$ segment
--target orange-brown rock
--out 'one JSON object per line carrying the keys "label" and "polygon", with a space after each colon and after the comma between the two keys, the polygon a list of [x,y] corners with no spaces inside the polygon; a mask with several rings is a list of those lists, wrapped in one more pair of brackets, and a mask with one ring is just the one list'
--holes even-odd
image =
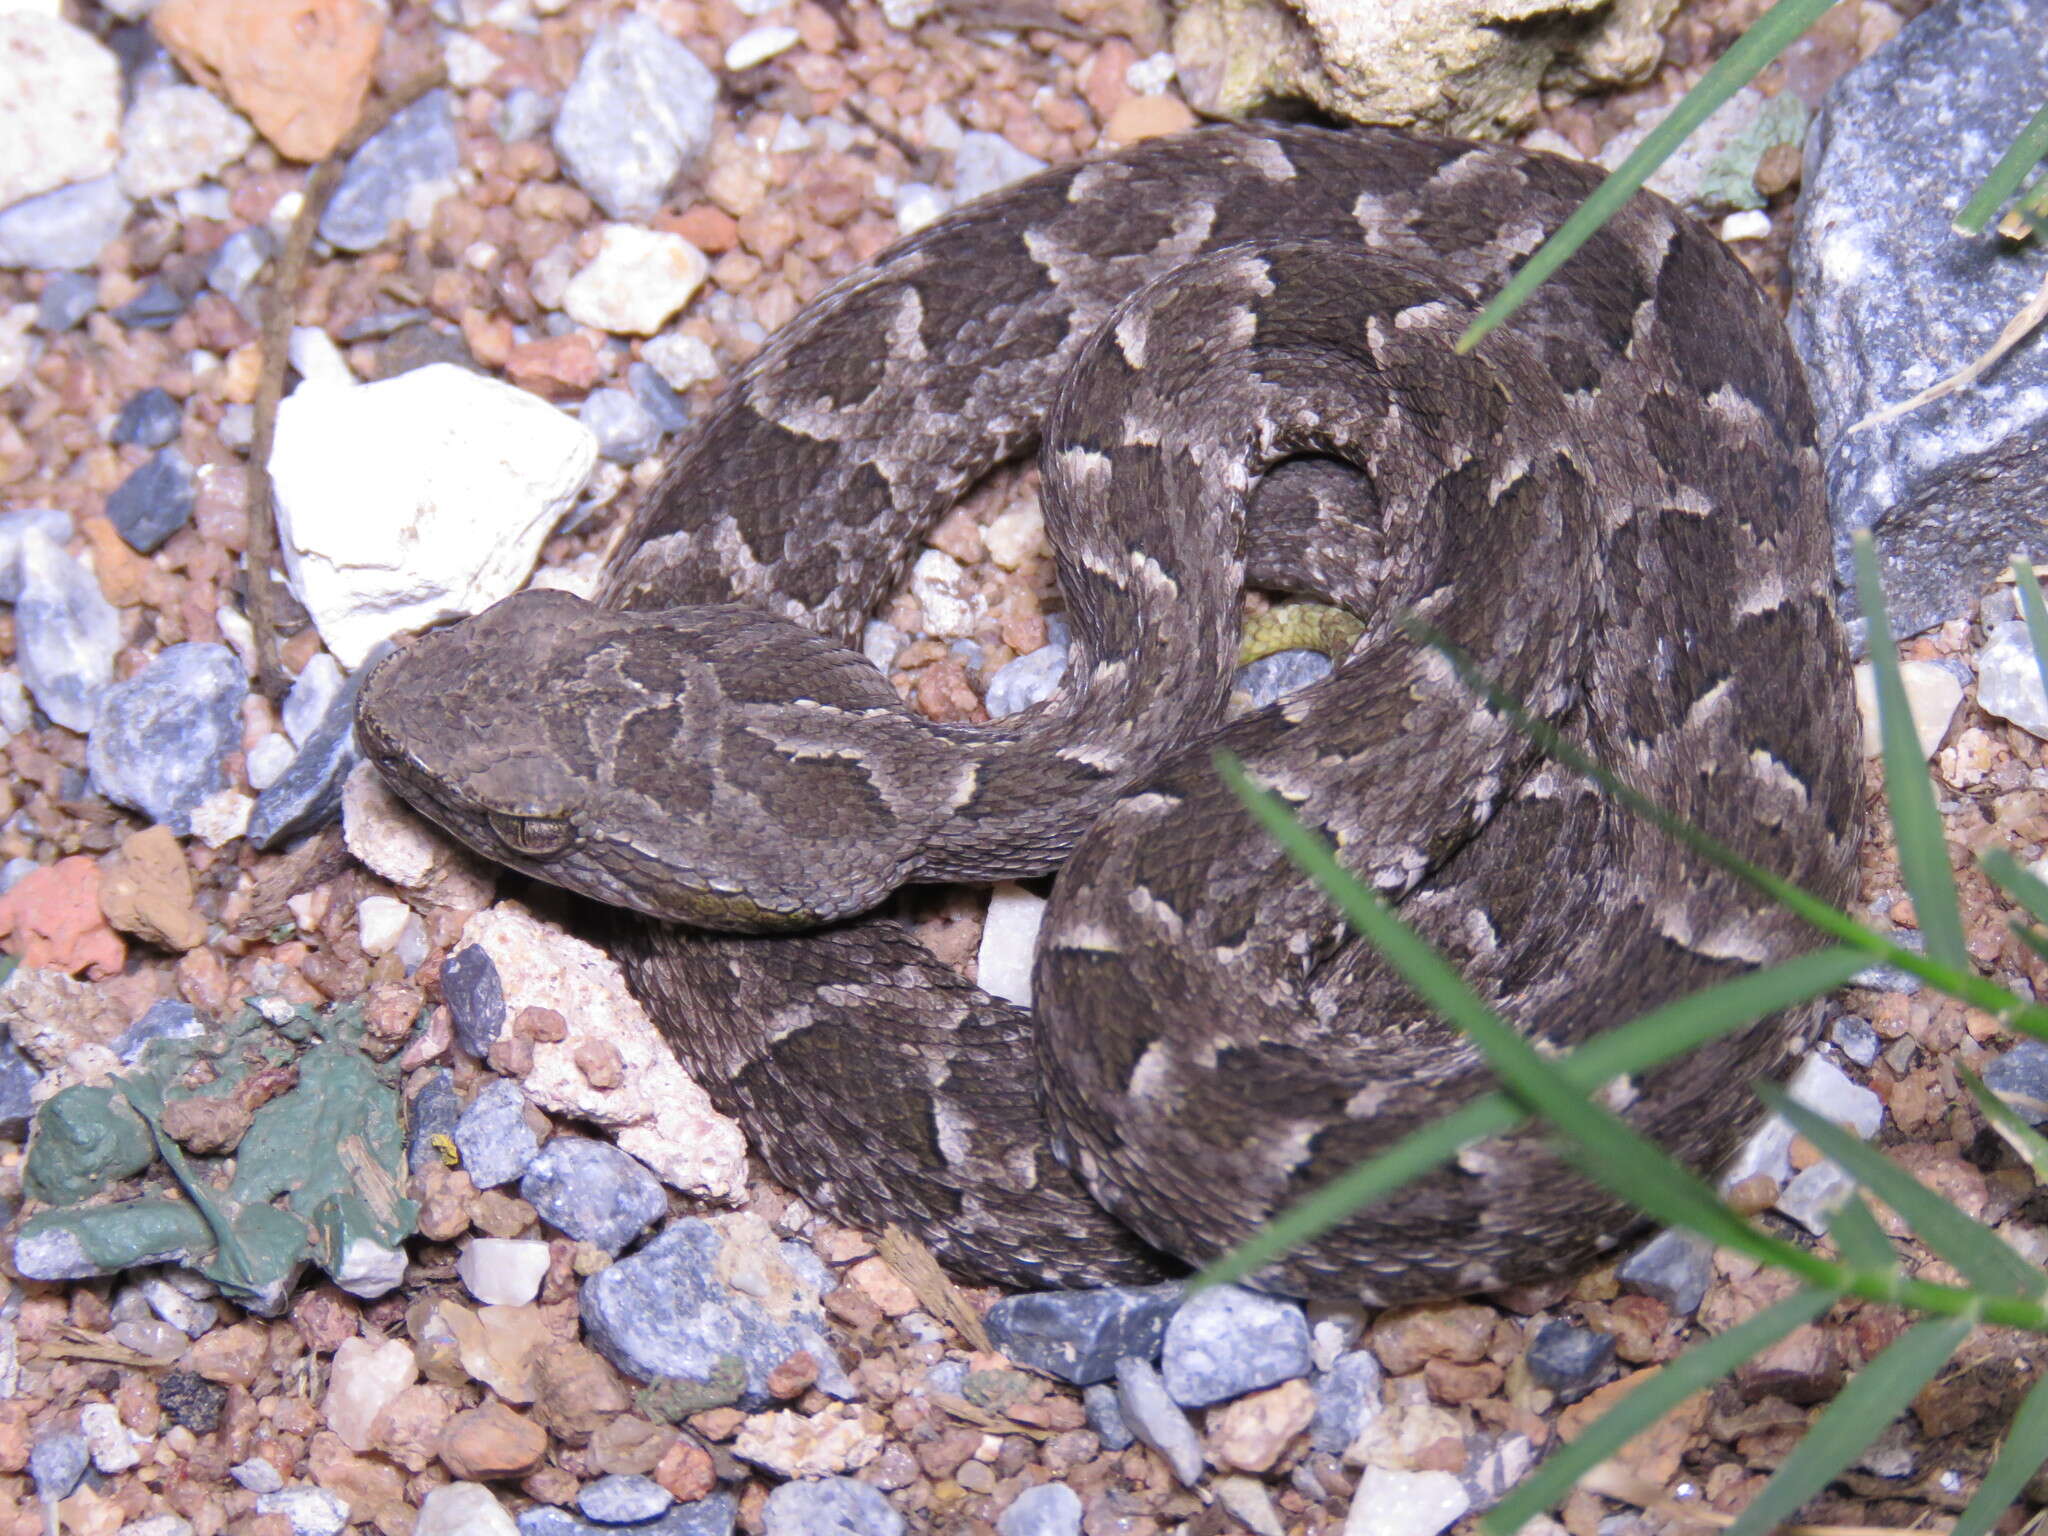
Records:
{"label": "orange-brown rock", "polygon": [[150,16],[153,31],[182,67],[202,84],[225,95],[284,156],[303,161],[320,160],[338,145],[361,112],[383,30],[383,15],[370,0],[164,0]]}

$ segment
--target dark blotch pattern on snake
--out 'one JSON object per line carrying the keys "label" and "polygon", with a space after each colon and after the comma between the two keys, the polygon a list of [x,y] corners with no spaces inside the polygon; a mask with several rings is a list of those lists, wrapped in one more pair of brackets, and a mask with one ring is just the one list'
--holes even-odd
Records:
{"label": "dark blotch pattern on snake", "polygon": [[[398,653],[364,689],[360,737],[402,795],[483,854],[623,910],[615,940],[633,984],[684,1060],[793,1190],[851,1222],[908,1224],[961,1273],[1014,1285],[1127,1281],[1212,1256],[1321,1183],[1492,1084],[1475,1051],[1427,1012],[1253,826],[1210,766],[1227,746],[1540,1046],[1561,1049],[1680,995],[1810,947],[1801,926],[1543,759],[1398,624],[1418,613],[1573,739],[1743,855],[1834,900],[1847,894],[1859,820],[1858,730],[1830,593],[1820,472],[1806,392],[1775,315],[1728,251],[1662,200],[1639,195],[1502,331],[1463,358],[1451,346],[1480,303],[1590,189],[1594,172],[1544,155],[1394,132],[1214,127],[1039,175],[942,219],[825,294],[771,340],[694,430],[611,557],[598,600],[526,593]],[[923,531],[981,475],[1036,443],[1074,647],[1066,682],[1049,703],[987,726],[918,717],[847,643],[903,573]],[[1618,1241],[1631,1219],[1526,1131],[1481,1144],[1262,1274],[1269,1287],[1384,1302],[1490,1288],[1562,1269]],[[1016,878],[1058,869],[1028,1014],[970,987],[873,907],[903,882]],[[1809,1007],[1604,1091],[1634,1125],[1698,1166],[1724,1155],[1752,1120],[1751,1081],[1782,1068],[1807,1037]],[[1334,675],[1256,714],[1224,721],[1246,583],[1347,606],[1367,627]]]}

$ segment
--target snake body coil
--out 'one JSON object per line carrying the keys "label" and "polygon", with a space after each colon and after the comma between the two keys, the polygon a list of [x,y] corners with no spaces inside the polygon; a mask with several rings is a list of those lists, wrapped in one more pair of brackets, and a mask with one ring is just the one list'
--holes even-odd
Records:
{"label": "snake body coil", "polygon": [[[1807,948],[1800,926],[1542,759],[1398,626],[1417,612],[1565,733],[1741,854],[1832,899],[1847,894],[1858,827],[1858,743],[1846,655],[1831,606],[1824,507],[1807,395],[1777,319],[1727,250],[1660,199],[1639,195],[1509,326],[1463,358],[1450,347],[1482,299],[1585,196],[1594,174],[1551,156],[1393,132],[1216,127],[1045,173],[958,211],[829,291],[769,342],[687,440],[613,556],[597,602],[526,593],[394,656],[363,691],[360,738],[403,795],[487,856],[624,909],[616,940],[633,984],[681,1055],[790,1187],[853,1222],[906,1222],[963,1272],[1022,1286],[1144,1279],[1167,1253],[1199,1262],[1321,1183],[1491,1084],[1477,1054],[1421,1006],[1252,826],[1210,767],[1215,745],[1233,751],[1532,1039],[1560,1049],[1682,994]],[[993,465],[1036,443],[1074,647],[1065,684],[1049,703],[990,726],[938,725],[912,714],[847,642],[900,577],[924,529]],[[1384,1302],[1490,1288],[1559,1269],[1617,1241],[1630,1217],[1525,1132],[1485,1142],[1263,1274],[1272,1288]],[[1029,876],[1062,867],[1039,945],[1035,1019],[952,975],[893,921],[861,915],[902,882]],[[1803,1044],[1810,1008],[1605,1090],[1633,1124],[1696,1165],[1724,1155],[1750,1121],[1750,1086]],[[1330,678],[1225,725],[1240,590],[1249,582],[1347,606],[1367,629]]]}

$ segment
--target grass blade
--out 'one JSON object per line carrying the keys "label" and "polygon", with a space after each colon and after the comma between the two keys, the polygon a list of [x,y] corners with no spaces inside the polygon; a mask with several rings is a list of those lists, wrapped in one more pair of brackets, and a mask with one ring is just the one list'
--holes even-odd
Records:
{"label": "grass blade", "polygon": [[1805,1250],[1762,1233],[1723,1204],[1704,1183],[1607,1110],[1596,1105],[1487,1007],[1450,966],[1379,898],[1338,865],[1327,846],[1294,818],[1277,796],[1251,783],[1240,764],[1219,755],[1218,768],[1265,828],[1337,904],[1348,920],[1399,972],[1421,1001],[1459,1028],[1478,1047],[1509,1094],[1549,1122],[1564,1139],[1566,1152],[1588,1177],[1667,1225],[1682,1225],[1714,1241],[1818,1281],[1833,1278],[1834,1267]]}
{"label": "grass blade", "polygon": [[1945,964],[1965,969],[1971,964],[1964,943],[1960,911],[1945,839],[1923,753],[1909,711],[1887,618],[1874,543],[1867,532],[1858,532],[1853,545],[1858,595],[1868,628],[1868,650],[1876,681],[1882,742],[1885,797],[1893,825],[1901,874],[1913,902],[1918,926],[1926,941],[1926,954]]}
{"label": "grass blade", "polygon": [[1581,1477],[1691,1395],[1713,1385],[1749,1359],[1825,1311],[1837,1297],[1834,1292],[1805,1289],[1684,1353],[1619,1401],[1574,1440],[1557,1448],[1481,1522],[1489,1536],[1510,1536],[1526,1522],[1560,1502]]}
{"label": "grass blade", "polygon": [[1642,142],[1532,256],[1459,338],[1455,350],[1466,353],[1511,315],[1533,290],[1565,263],[1655,171],[1693,130],[1835,4],[1833,0],[1779,0],[1756,20]]}
{"label": "grass blade", "polygon": [[1984,1290],[2000,1294],[2039,1297],[2048,1287],[2048,1279],[1987,1227],[1969,1217],[1922,1184],[1893,1161],[1771,1084],[1760,1084],[1758,1094],[1818,1148],[1906,1220],[1920,1240]]}
{"label": "grass blade", "polygon": [[2037,1180],[2048,1179],[2048,1140],[2006,1099],[1988,1087],[1976,1073],[1958,1063],[1958,1070],[1991,1125],[2027,1164]]}
{"label": "grass blade", "polygon": [[2006,849],[1992,848],[1980,855],[1979,866],[2002,891],[2019,905],[2037,922],[2048,924],[2048,885],[2019,864]]}
{"label": "grass blade", "polygon": [[1821,1490],[1896,1417],[1911,1397],[1935,1375],[1977,1324],[1973,1317],[1928,1319],[1912,1327],[1855,1375],[1814,1423],[1757,1496],[1728,1529],[1724,1536],[1763,1536]]}
{"label": "grass blade", "polygon": [[1846,1262],[1859,1271],[1872,1272],[1899,1268],[1898,1255],[1860,1194],[1852,1194],[1848,1201],[1834,1212],[1828,1224],[1828,1232]]}
{"label": "grass blade", "polygon": [[2038,1469],[2048,1460],[2048,1377],[2036,1382],[2016,1413],[1999,1456],[1952,1527],[1947,1536],[1986,1536]]}
{"label": "grass blade", "polygon": [[[1594,1039],[1558,1062],[1559,1069],[1580,1091],[1589,1091],[1612,1078],[1645,1070],[1756,1019],[1831,992],[1863,968],[1864,956],[1839,945],[1744,975],[1655,1010]],[[1262,1226],[1257,1233],[1207,1266],[1192,1282],[1197,1287],[1236,1282],[1457,1154],[1464,1146],[1523,1124],[1527,1113],[1506,1095],[1496,1091],[1476,1098],[1445,1118],[1412,1133],[1389,1150],[1343,1174]]]}
{"label": "grass blade", "polygon": [[2048,603],[2031,564],[2022,557],[2015,557],[2011,565],[2018,597],[2044,690],[2048,693]]}
{"label": "grass blade", "polygon": [[2003,205],[2034,166],[2048,154],[2048,106],[2044,106],[2031,118],[1959,212],[1952,226],[1956,233],[1968,237],[1980,236],[1995,212]]}

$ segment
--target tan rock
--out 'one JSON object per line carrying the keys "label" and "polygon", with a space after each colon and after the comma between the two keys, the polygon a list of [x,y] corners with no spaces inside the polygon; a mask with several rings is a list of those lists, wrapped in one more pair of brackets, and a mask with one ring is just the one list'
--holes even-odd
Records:
{"label": "tan rock", "polygon": [[248,1387],[254,1384],[268,1357],[269,1343],[265,1327],[253,1321],[206,1333],[194,1343],[182,1362],[185,1368],[213,1382]]}
{"label": "tan rock", "polygon": [[382,1409],[417,1379],[417,1366],[412,1349],[401,1340],[372,1341],[359,1336],[346,1340],[335,1353],[328,1389],[321,1407],[329,1426],[352,1452],[367,1452],[373,1444],[372,1427]]}
{"label": "tan rock", "polygon": [[732,1446],[735,1454],[787,1478],[830,1476],[853,1471],[873,1461],[883,1450],[882,1434],[865,1422],[861,1412],[855,1405],[832,1403],[810,1417],[789,1410],[750,1415]]}
{"label": "tan rock", "polygon": [[627,1410],[631,1401],[624,1382],[610,1364],[590,1349],[571,1343],[554,1343],[540,1352],[533,1366],[535,1418],[571,1444],[583,1444],[605,1424]]}
{"label": "tan rock", "polygon": [[334,149],[359,117],[383,30],[383,15],[369,0],[164,0],[151,15],[152,29],[182,67],[200,83],[225,95],[283,155],[302,161],[318,160]]}
{"label": "tan rock", "polygon": [[1182,131],[1193,126],[1197,120],[1191,108],[1177,97],[1162,95],[1145,95],[1127,97],[1111,112],[1104,125],[1104,139],[1108,144],[1125,145]]}
{"label": "tan rock", "polygon": [[1264,1472],[1273,1466],[1292,1440],[1307,1429],[1315,1411],[1315,1393],[1305,1380],[1296,1379],[1231,1401],[1211,1411],[1206,1420],[1207,1456],[1216,1466],[1247,1472]]}
{"label": "tan rock", "polygon": [[436,1452],[445,1466],[461,1480],[484,1480],[522,1476],[538,1466],[547,1449],[547,1433],[538,1425],[492,1398],[479,1408],[458,1414],[446,1426]]}
{"label": "tan rock", "polygon": [[413,1472],[420,1472],[433,1461],[450,1424],[460,1410],[460,1398],[451,1388],[427,1381],[409,1386],[388,1402],[373,1422],[371,1436],[374,1448]]}

